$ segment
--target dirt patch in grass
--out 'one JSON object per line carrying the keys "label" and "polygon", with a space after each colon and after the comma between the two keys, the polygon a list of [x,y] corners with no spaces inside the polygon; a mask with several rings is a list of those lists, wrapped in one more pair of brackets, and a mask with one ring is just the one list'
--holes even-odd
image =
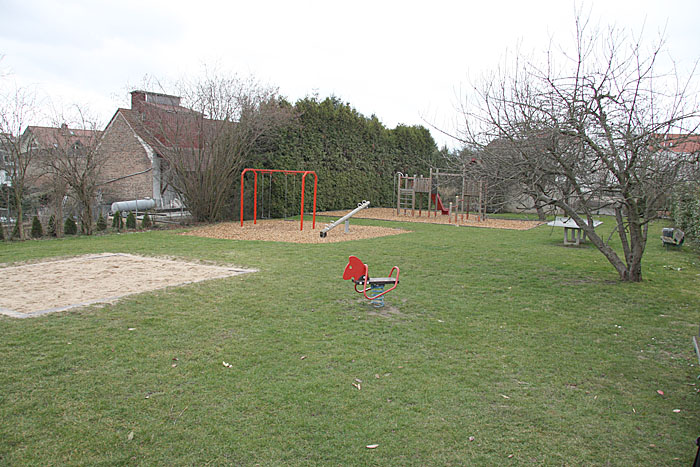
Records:
{"label": "dirt patch in grass", "polygon": [[[469,219],[464,216],[458,216],[457,218],[439,214],[435,217],[433,212],[429,217],[424,210],[419,217],[419,211],[415,209],[413,217],[409,209],[404,216],[402,210],[400,215],[397,215],[396,209],[390,208],[367,208],[354,215],[353,218],[359,218],[385,220],[407,222],[417,222],[439,224],[448,224],[475,227],[520,230],[528,230],[544,223],[539,221],[515,220],[488,218],[484,220],[477,220],[476,214],[470,214]],[[318,215],[342,217],[349,211],[330,211],[321,213]]]}
{"label": "dirt patch in grass", "polygon": [[312,223],[305,218],[304,230],[300,231],[300,221],[268,220],[258,221],[256,225],[251,221],[245,222],[242,228],[239,222],[227,222],[195,228],[181,235],[186,235],[219,239],[273,241],[299,243],[329,243],[373,238],[410,232],[407,230],[374,226],[365,226],[350,223],[349,233],[344,233],[344,225],[340,225],[328,232],[325,238],[320,238],[320,231],[325,227],[325,223],[316,222],[316,228],[312,229]]}
{"label": "dirt patch in grass", "polygon": [[0,314],[21,318],[41,315],[96,303],[111,302],[128,295],[205,280],[222,278],[255,271],[238,268],[217,266],[117,253],[105,253],[90,255],[10,266],[0,268],[0,282],[5,290],[0,299]]}

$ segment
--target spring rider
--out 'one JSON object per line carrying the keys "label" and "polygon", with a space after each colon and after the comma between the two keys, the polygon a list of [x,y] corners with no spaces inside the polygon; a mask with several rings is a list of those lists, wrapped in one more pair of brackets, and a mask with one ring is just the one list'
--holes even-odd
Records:
{"label": "spring rider", "polygon": [[[398,267],[394,266],[389,273],[389,277],[371,278],[368,273],[368,265],[363,263],[360,259],[354,256],[350,256],[349,261],[345,268],[343,275],[344,280],[352,279],[356,292],[361,293],[376,307],[381,307],[384,305],[383,296],[390,291],[396,288],[399,282],[399,275],[400,271]],[[393,284],[388,290],[384,290],[385,286]],[[396,273],[395,277],[391,277],[395,269]],[[357,288],[362,285],[362,289]]]}

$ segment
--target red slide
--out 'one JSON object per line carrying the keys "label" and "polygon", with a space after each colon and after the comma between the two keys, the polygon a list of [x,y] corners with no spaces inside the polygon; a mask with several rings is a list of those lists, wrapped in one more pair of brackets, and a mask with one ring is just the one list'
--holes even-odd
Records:
{"label": "red slide", "polygon": [[436,203],[438,209],[441,211],[442,215],[448,215],[450,211],[446,208],[444,206],[439,195],[440,194],[431,193],[431,197],[432,201]]}

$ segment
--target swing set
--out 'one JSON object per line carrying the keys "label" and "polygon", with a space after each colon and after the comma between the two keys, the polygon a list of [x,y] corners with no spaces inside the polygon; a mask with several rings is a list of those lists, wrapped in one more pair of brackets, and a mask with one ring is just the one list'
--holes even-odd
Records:
{"label": "swing set", "polygon": [[314,178],[313,213],[313,218],[312,229],[315,229],[316,206],[317,194],[317,174],[313,171],[304,171],[271,169],[259,169],[247,168],[242,171],[241,176],[240,213],[241,228],[243,226],[244,214],[244,185],[246,173],[251,172],[254,174],[254,191],[253,198],[254,202],[253,213],[253,224],[257,224],[258,185],[258,175],[260,174],[262,184],[261,211],[261,217],[264,218],[264,187],[264,178],[266,174],[269,178],[268,213],[268,218],[271,210],[272,175],[275,173],[283,173],[285,176],[285,218],[286,216],[287,184],[287,175],[301,175],[301,189],[300,230],[303,231],[304,215],[304,208],[305,180],[308,174],[312,174]]}

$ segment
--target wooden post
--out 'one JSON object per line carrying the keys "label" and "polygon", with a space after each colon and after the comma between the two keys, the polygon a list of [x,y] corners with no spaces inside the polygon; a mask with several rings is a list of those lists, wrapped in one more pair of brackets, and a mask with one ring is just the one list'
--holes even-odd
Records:
{"label": "wooden post", "polygon": [[483,201],[482,194],[483,196],[483,181],[479,181],[479,212],[478,221],[484,220],[483,219],[483,215],[484,213],[482,201]]}
{"label": "wooden post", "polygon": [[397,216],[400,215],[400,202],[401,190],[402,176],[401,172],[398,172],[397,175],[398,180],[397,187],[397,212],[396,210]]}
{"label": "wooden post", "polygon": [[428,201],[427,214],[429,218],[430,216],[431,206],[432,186],[432,168],[430,168],[430,172],[429,177],[430,177],[428,189]]}
{"label": "wooden post", "polygon": [[412,190],[411,194],[412,202],[411,209],[412,213],[412,217],[414,217],[415,213],[415,204],[416,186],[416,182],[417,176],[418,175],[414,174],[412,184]]}

